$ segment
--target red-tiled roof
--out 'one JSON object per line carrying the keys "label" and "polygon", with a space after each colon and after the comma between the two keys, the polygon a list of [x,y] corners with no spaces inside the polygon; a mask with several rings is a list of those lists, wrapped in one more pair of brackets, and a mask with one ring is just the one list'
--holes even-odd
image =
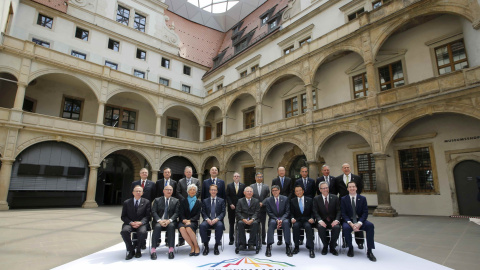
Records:
{"label": "red-tiled roof", "polygon": [[32,1],[49,7],[64,13],[68,12],[67,11],[67,1],[69,0],[32,0]]}

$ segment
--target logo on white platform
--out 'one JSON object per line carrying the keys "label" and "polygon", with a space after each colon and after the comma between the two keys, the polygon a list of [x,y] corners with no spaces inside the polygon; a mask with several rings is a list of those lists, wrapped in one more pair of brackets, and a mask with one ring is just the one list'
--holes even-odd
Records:
{"label": "logo on white platform", "polygon": [[248,257],[243,257],[241,258],[237,258],[227,259],[222,261],[210,263],[198,266],[196,267],[203,267],[214,268],[212,267],[233,268],[241,267],[248,268],[276,268],[295,267],[295,265],[286,262],[270,260],[271,259],[264,259]]}

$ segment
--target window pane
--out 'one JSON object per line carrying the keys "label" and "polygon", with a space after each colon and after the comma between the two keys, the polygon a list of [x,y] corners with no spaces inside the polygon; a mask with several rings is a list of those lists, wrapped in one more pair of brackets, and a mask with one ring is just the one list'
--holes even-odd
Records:
{"label": "window pane", "polygon": [[395,80],[402,78],[403,78],[403,72],[401,62],[396,62],[398,63],[392,64],[392,68],[393,78]]}
{"label": "window pane", "polygon": [[127,9],[119,5],[117,10],[117,14],[116,21],[128,26],[129,18],[129,9]]}
{"label": "window pane", "polygon": [[451,48],[453,56],[453,61],[456,61],[454,62],[464,59],[466,59],[466,55],[464,45],[462,41],[457,41],[451,45]]}
{"label": "window pane", "polygon": [[447,46],[440,48],[436,49],[437,63],[438,66],[442,66],[450,63],[448,51],[448,47]]}
{"label": "window pane", "polygon": [[391,81],[389,69],[388,65],[387,67],[383,67],[379,69],[379,73],[380,79],[381,84]]}

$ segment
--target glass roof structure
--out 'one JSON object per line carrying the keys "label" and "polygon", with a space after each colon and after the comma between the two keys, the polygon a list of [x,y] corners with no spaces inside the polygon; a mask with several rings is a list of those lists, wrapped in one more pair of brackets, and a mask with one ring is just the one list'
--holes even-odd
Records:
{"label": "glass roof structure", "polygon": [[188,2],[208,12],[215,13],[223,13],[225,12],[234,6],[240,1],[237,0],[188,0]]}

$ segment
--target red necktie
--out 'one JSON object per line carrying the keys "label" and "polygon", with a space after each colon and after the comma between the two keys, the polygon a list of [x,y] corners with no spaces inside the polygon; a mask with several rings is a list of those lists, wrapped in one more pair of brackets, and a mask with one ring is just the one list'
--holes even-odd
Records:
{"label": "red necktie", "polygon": [[146,182],[142,180],[142,184],[141,185],[143,189],[145,184],[145,183]]}

